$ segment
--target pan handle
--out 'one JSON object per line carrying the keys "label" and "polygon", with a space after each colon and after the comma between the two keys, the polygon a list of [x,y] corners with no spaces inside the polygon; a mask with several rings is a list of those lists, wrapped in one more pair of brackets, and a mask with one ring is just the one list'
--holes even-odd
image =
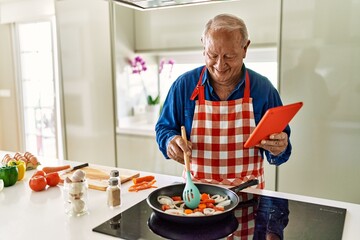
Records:
{"label": "pan handle", "polygon": [[229,189],[235,192],[236,193],[237,193],[242,190],[251,186],[256,185],[259,183],[258,179],[253,179],[251,180],[250,180],[237,186],[230,188]]}

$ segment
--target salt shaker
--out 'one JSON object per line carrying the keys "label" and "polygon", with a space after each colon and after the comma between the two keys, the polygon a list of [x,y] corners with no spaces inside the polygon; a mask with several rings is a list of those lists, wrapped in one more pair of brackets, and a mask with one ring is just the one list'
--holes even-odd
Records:
{"label": "salt shaker", "polygon": [[121,205],[121,189],[119,185],[119,181],[118,178],[114,177],[110,177],[109,181],[109,185],[107,188],[107,203],[110,208],[114,208],[122,206]]}
{"label": "salt shaker", "polygon": [[120,175],[118,170],[111,170],[110,174],[110,178],[113,177],[118,178],[118,184],[120,188],[121,186],[121,179],[119,175]]}

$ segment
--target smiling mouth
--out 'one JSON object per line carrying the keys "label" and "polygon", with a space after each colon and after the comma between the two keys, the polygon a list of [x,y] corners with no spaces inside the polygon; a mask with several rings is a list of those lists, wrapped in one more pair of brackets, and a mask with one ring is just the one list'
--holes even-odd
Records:
{"label": "smiling mouth", "polygon": [[229,71],[229,69],[221,70],[219,70],[215,68],[216,72],[219,74],[223,74]]}

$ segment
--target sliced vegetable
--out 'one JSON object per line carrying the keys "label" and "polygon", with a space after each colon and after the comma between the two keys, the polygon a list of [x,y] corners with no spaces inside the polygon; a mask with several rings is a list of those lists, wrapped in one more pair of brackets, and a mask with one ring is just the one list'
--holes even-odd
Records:
{"label": "sliced vegetable", "polygon": [[201,201],[197,208],[193,209],[185,208],[185,204],[180,196],[171,196],[173,197],[165,196],[158,196],[157,201],[161,204],[161,208],[165,213],[173,215],[190,216],[206,216],[218,214],[225,211],[225,206],[229,205],[232,201],[228,199],[228,196],[222,196],[218,195],[210,196],[210,194],[202,193],[201,196]]}
{"label": "sliced vegetable", "polygon": [[202,210],[206,208],[206,204],[202,203],[201,202],[198,206],[198,208]]}
{"label": "sliced vegetable", "polygon": [[215,203],[215,200],[210,198],[202,200],[201,199],[201,203],[206,203],[204,204],[209,203]]}
{"label": "sliced vegetable", "polygon": [[138,184],[144,182],[150,182],[154,180],[155,178],[154,176],[148,175],[150,176],[146,176],[135,178],[132,179],[132,180],[134,184]]}
{"label": "sliced vegetable", "polygon": [[209,194],[205,193],[202,193],[201,196],[201,201],[206,201],[204,200],[210,199],[210,198]]}
{"label": "sliced vegetable", "polygon": [[162,210],[165,211],[171,208],[170,207],[170,206],[166,204],[163,204],[162,206]]}
{"label": "sliced vegetable", "polygon": [[173,201],[182,201],[182,197],[180,196],[175,196],[171,197]]}
{"label": "sliced vegetable", "polygon": [[132,192],[136,192],[142,190],[152,188],[156,188],[156,186],[152,186],[155,184],[156,180],[155,179],[150,182],[143,182],[135,184],[129,187],[128,191]]}
{"label": "sliced vegetable", "polygon": [[185,209],[184,212],[185,214],[189,214],[193,213],[193,210],[191,209]]}

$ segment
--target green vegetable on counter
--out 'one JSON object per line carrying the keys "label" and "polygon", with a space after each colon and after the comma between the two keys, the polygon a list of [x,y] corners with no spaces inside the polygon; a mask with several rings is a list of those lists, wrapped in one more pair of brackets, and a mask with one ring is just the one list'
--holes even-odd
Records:
{"label": "green vegetable on counter", "polygon": [[8,187],[13,185],[17,182],[18,178],[18,171],[17,166],[7,166],[5,167],[1,167],[0,170],[0,179],[2,179],[4,183],[4,187]]}

